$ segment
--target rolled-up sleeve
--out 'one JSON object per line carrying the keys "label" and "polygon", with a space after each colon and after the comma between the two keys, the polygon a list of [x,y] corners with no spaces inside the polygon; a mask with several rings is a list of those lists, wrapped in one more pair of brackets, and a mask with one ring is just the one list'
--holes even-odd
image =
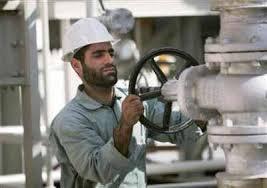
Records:
{"label": "rolled-up sleeve", "polygon": [[99,182],[103,184],[109,183],[113,181],[117,177],[121,171],[126,171],[131,168],[131,163],[130,159],[125,157],[120,153],[117,150],[114,146],[113,138],[111,136],[110,141],[106,142],[99,136],[94,128],[94,122],[87,122],[85,123],[83,119],[79,117],[67,116],[58,119],[53,123],[57,126],[53,126],[60,142],[64,149],[72,165],[81,177],[88,179],[95,182]]}

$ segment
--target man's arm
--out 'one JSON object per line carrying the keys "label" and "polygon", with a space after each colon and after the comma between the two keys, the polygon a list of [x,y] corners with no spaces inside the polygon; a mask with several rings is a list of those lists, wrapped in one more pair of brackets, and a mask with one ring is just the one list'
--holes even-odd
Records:
{"label": "man's arm", "polygon": [[134,95],[130,95],[125,98],[125,99],[122,104],[122,113],[121,118],[119,122],[119,127],[114,129],[113,135],[114,139],[114,144],[116,148],[120,153],[126,157],[128,157],[128,149],[132,135],[133,126],[137,123],[140,117],[143,113],[144,112],[144,108],[142,102],[141,102],[139,97]]}
{"label": "man's arm", "polygon": [[58,120],[54,121],[51,131],[55,133],[50,135],[51,136],[50,140],[53,140],[52,137],[56,137],[63,148],[70,162],[73,167],[78,173],[82,178],[103,184],[111,183],[117,176],[123,172],[131,171],[132,165],[131,159],[124,157],[114,146],[114,139],[111,137],[108,142],[104,141],[95,129],[95,124],[92,122],[84,121],[83,117],[78,115],[74,116],[74,118],[72,113],[72,116],[65,115],[56,119]]}
{"label": "man's arm", "polygon": [[71,112],[71,115],[67,114],[57,117],[52,126],[52,132],[55,132],[54,137],[56,136],[66,153],[71,163],[80,176],[86,179],[104,184],[111,182],[115,178],[122,172],[132,171],[132,163],[130,158],[128,158],[128,148],[132,135],[133,126],[138,121],[140,116],[143,112],[143,106],[138,96],[130,96],[126,97],[122,105],[122,113],[118,128],[114,128],[114,134],[107,143],[104,141],[95,129],[94,122],[88,122],[88,119],[85,120],[83,116],[79,115],[79,113]]}

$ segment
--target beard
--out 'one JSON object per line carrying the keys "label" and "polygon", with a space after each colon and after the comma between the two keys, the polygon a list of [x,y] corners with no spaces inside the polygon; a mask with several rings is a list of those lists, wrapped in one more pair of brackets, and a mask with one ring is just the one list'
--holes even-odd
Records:
{"label": "beard", "polygon": [[[116,66],[112,65],[113,64],[108,64],[103,67],[98,71],[90,68],[84,63],[82,63],[83,71],[83,78],[88,85],[92,85],[105,88],[109,88],[113,86],[117,83],[117,71]],[[114,71],[109,72],[105,74],[105,70],[107,69],[113,69]]]}

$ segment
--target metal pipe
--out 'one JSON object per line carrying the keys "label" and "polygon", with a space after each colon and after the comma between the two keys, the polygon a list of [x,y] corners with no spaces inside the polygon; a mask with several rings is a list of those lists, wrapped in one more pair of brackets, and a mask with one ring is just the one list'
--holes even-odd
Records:
{"label": "metal pipe", "polygon": [[216,160],[206,161],[200,160],[196,160],[194,161],[186,161],[168,164],[147,164],[146,167],[147,175],[158,175],[171,174],[175,174],[183,172],[196,172],[212,170],[223,170],[225,167],[225,161],[223,160]]}
{"label": "metal pipe", "polygon": [[[24,130],[22,125],[4,125],[0,126],[0,144],[4,143],[15,144],[22,144],[23,142],[23,138]],[[42,126],[41,128],[40,126],[41,140],[45,140],[46,138],[46,131],[44,127]]]}
{"label": "metal pipe", "polygon": [[[46,0],[41,0],[43,1],[39,1],[42,24],[42,33],[43,47],[42,51],[43,63],[44,93],[44,104],[43,102],[44,108],[44,121],[47,135],[48,135],[49,127],[49,122],[48,113],[49,107],[48,103],[49,99],[48,75],[48,60],[50,56],[50,45],[49,40],[50,42],[49,31],[49,26],[48,5],[48,1]],[[46,169],[47,177],[46,181],[47,185],[45,186],[48,188],[54,188],[54,184],[53,179],[51,175],[52,167],[51,161],[52,155],[51,150],[49,146],[47,146],[46,149],[47,154],[46,159]]]}
{"label": "metal pipe", "polygon": [[[253,75],[233,76],[217,75],[219,76],[207,77],[199,80],[196,87],[202,91],[196,93],[200,94],[196,96],[196,100],[200,106],[209,109],[216,109],[221,112],[257,112],[264,111],[267,107],[267,103],[265,102],[267,89],[266,85],[267,77],[266,75]],[[216,92],[217,93],[216,100],[213,94]],[[204,87],[207,90],[203,90]],[[215,100],[209,100],[213,98]]]}
{"label": "metal pipe", "polygon": [[152,185],[146,187],[148,188],[216,188],[216,180],[209,180],[209,181],[194,182],[178,183],[166,184]]}
{"label": "metal pipe", "polygon": [[98,0],[89,0],[91,1],[86,0],[86,16],[89,17],[95,17],[99,15],[98,6],[98,2],[99,4]]}
{"label": "metal pipe", "polygon": [[[70,84],[71,86],[71,81],[72,79],[70,78],[71,74],[70,65],[67,63],[63,63],[64,77],[65,99],[65,103],[68,103],[70,101],[71,97],[70,92],[71,88]],[[61,36],[63,36],[65,31],[71,26],[70,20],[61,20],[60,23],[60,28]],[[63,45],[61,42],[61,46]]]}
{"label": "metal pipe", "polygon": [[[11,175],[1,175],[0,178],[0,187],[5,186],[3,187],[8,186],[16,185],[16,187],[19,185],[25,185],[25,174],[13,174]],[[61,174],[60,171],[53,171],[52,175],[55,180],[59,181],[60,179]],[[43,171],[42,174],[42,178],[43,182],[45,182],[47,178],[47,173]]]}
{"label": "metal pipe", "polygon": [[[4,145],[0,144],[0,173],[3,174],[3,152],[4,154],[3,150],[3,146]],[[0,87],[0,108],[3,109],[2,104],[2,95],[3,89],[4,88]],[[2,115],[3,111],[1,109],[0,114],[0,118],[1,126],[2,128]]]}

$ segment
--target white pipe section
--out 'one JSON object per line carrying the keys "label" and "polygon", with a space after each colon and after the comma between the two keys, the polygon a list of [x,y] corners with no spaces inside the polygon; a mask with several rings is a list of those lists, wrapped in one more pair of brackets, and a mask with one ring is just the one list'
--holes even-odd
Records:
{"label": "white pipe section", "polygon": [[[176,163],[168,164],[147,164],[146,167],[147,171],[147,175],[157,175],[172,174],[176,174],[182,172],[192,172],[211,170],[220,170],[224,169],[225,165],[224,166],[225,162],[222,160],[214,160],[210,161],[185,161]],[[0,176],[0,187],[3,185],[14,185],[21,184],[21,185],[25,184],[25,175],[23,174],[15,174],[13,175],[4,175]],[[210,180],[212,181],[195,182],[178,184],[164,184],[160,186],[160,188],[177,187],[201,187],[206,188],[210,186],[212,186],[216,184],[215,180]],[[60,179],[60,170],[57,170],[52,172],[53,179],[59,181]],[[42,172],[42,177],[44,181],[48,178],[46,172]],[[147,186],[150,188],[156,188],[160,185],[155,185],[153,186]]]}
{"label": "white pipe section", "polygon": [[[11,125],[7,126],[5,125],[0,127],[0,143],[18,144],[22,144],[23,142],[23,136],[24,132],[23,127],[22,125]],[[46,138],[46,131],[44,127],[42,126],[40,128],[42,141],[43,140]]]}
{"label": "white pipe section", "polygon": [[208,181],[193,182],[179,183],[166,184],[152,185],[146,187],[148,188],[213,188],[217,187],[216,184],[216,180],[210,180]]}
{"label": "white pipe section", "polygon": [[22,144],[23,142],[23,135],[24,131],[23,130],[23,126],[21,125],[17,125],[19,126],[6,126],[0,127],[0,143],[5,143]]}
{"label": "white pipe section", "polygon": [[[43,48],[42,52],[43,58],[43,67],[44,87],[44,120],[46,129],[46,133],[48,134],[49,126],[48,113],[49,107],[48,103],[49,99],[48,93],[49,95],[48,84],[48,62],[50,55],[50,47],[49,40],[50,42],[49,33],[49,26],[48,5],[48,1],[46,0],[41,0],[43,1],[39,1],[40,5],[40,9],[42,24],[42,32]],[[47,177],[46,181],[47,183],[47,188],[54,188],[53,184],[54,184],[51,174],[52,169],[51,160],[52,156],[49,145],[46,149],[47,149],[46,165]]]}
{"label": "white pipe section", "polygon": [[48,89],[49,89],[48,84],[48,61],[50,57],[49,31],[48,9],[47,1],[48,0],[41,0],[43,1],[39,1],[40,12],[42,28],[42,56],[43,72],[44,92],[44,116],[45,126],[48,126],[48,109],[49,111],[48,103],[49,99],[48,94],[49,94]]}
{"label": "white pipe section", "polygon": [[[173,100],[174,95],[172,90],[176,90],[178,103],[181,111],[187,116],[193,119],[205,119],[207,120],[219,115],[218,112],[222,114],[228,114],[230,113],[234,115],[247,113],[266,113],[267,105],[266,97],[267,85],[266,86],[267,78],[267,74],[260,75],[250,74],[233,74],[225,75],[210,71],[205,65],[192,67],[187,69],[180,75],[179,80],[173,83],[169,81],[163,87],[163,91],[166,90],[163,94],[165,98]],[[267,121],[266,114],[263,115],[263,120]],[[257,124],[257,122],[247,122],[247,124]]]}
{"label": "white pipe section", "polygon": [[255,112],[266,111],[267,107],[266,97],[267,85],[267,75],[226,75],[228,76],[221,75],[213,76],[201,78],[196,82],[196,100],[200,107],[208,109],[216,109],[221,112]]}
{"label": "white pipe section", "polygon": [[[19,185],[25,185],[25,174],[13,174],[11,175],[1,175],[0,178],[0,187],[5,186],[10,186],[15,185],[17,187]],[[59,180],[60,180],[60,175],[61,177],[60,171],[53,171],[53,173],[52,174],[54,179]],[[47,174],[46,172],[42,172],[42,176],[43,182],[45,182],[47,178]]]}
{"label": "white pipe section", "polygon": [[[176,174],[182,172],[196,172],[210,170],[223,170],[225,166],[225,164],[224,160],[219,160],[203,161],[199,160],[201,161],[186,161],[169,164],[147,164],[146,167],[147,175],[157,175],[172,174]],[[0,176],[0,188],[2,186],[1,185],[5,185],[24,184],[25,182],[25,175],[23,174],[15,174],[13,175],[4,175]],[[194,185],[199,185],[197,186],[206,185],[215,185],[215,181],[205,181],[201,182],[197,182],[191,183],[191,187]],[[60,170],[57,170],[52,172],[53,179],[59,181],[61,175]],[[47,174],[43,171],[42,176],[44,182],[47,178]],[[187,185],[186,183],[184,184],[168,184],[171,185],[176,185],[171,187],[178,187],[182,185]],[[150,188],[157,188],[155,187],[147,186]],[[163,188],[162,185],[161,188]]]}
{"label": "white pipe section", "polygon": [[99,16],[98,5],[98,0],[85,0],[86,2],[86,16],[89,17],[95,17]]}
{"label": "white pipe section", "polygon": [[158,175],[171,174],[175,174],[183,172],[194,172],[212,170],[223,170],[225,167],[225,161],[223,160],[215,160],[205,161],[202,160],[198,161],[186,161],[168,164],[147,164],[146,167],[147,175]]}

